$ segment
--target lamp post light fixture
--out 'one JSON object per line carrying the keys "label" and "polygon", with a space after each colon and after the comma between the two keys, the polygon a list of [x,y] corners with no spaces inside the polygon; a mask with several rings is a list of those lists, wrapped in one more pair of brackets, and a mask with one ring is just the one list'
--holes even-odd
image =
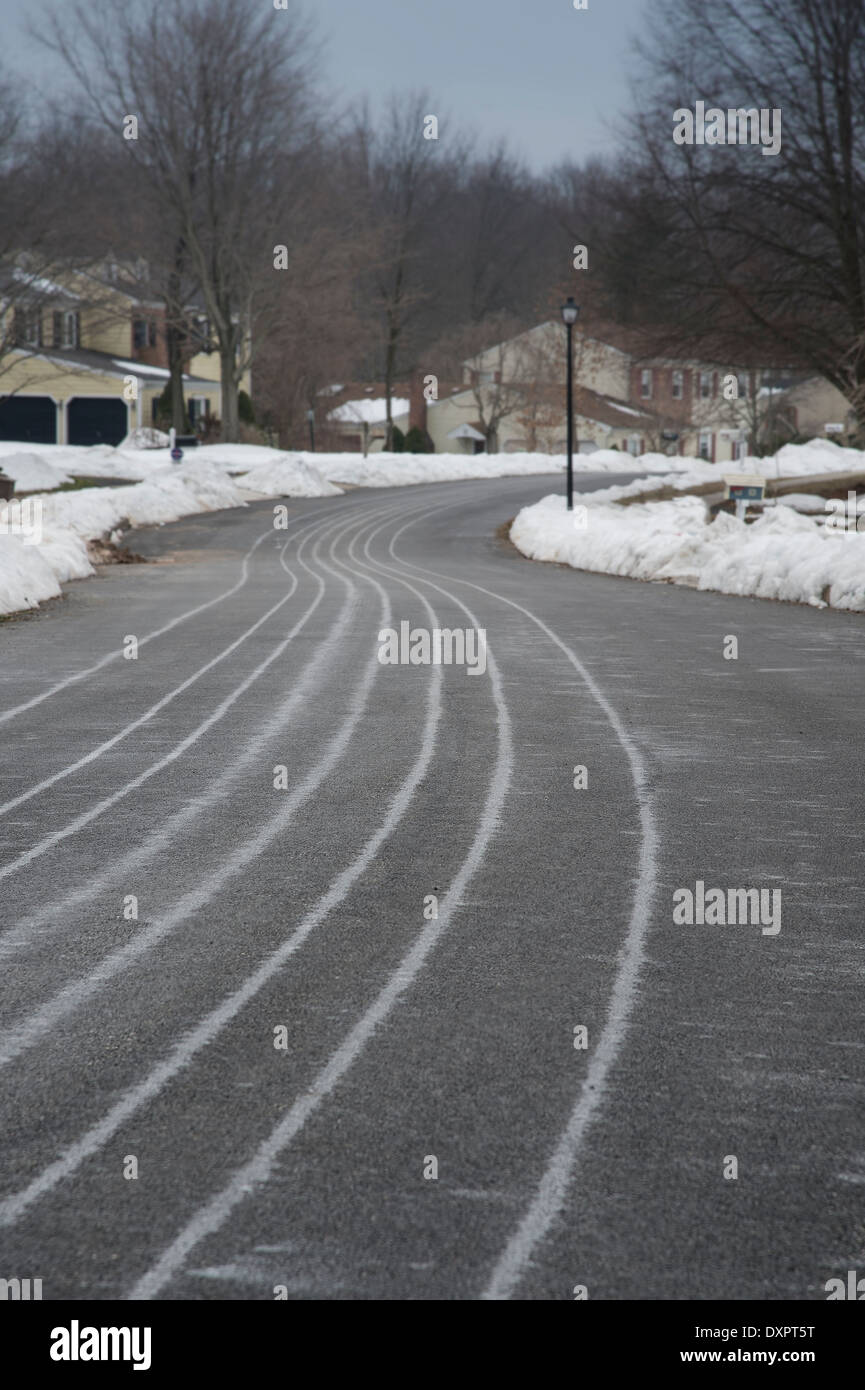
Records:
{"label": "lamp post light fixture", "polygon": [[577,320],[580,310],[573,297],[568,297],[566,303],[561,306],[561,314],[567,330],[567,510],[573,510],[573,327]]}

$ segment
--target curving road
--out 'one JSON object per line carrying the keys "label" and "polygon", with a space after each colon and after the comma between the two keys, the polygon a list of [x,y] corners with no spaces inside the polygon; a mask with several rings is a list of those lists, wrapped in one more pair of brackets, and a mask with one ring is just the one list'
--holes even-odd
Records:
{"label": "curving road", "polygon": [[[861,705],[865,654],[862,617],[639,583],[526,562],[496,532],[523,505],[561,485],[548,477],[351,493],[330,501],[288,502],[288,529],[274,530],[271,503],[134,533],[132,546],[158,563],[110,568],[33,617],[0,625],[0,1274],[43,1280],[44,1299],[572,1299],[578,1285],[593,1299],[825,1299],[824,1281],[865,1263],[863,1079],[865,1075]],[[674,923],[673,892],[706,886],[781,889],[782,929]],[[379,631],[411,627],[485,630],[486,670],[379,662]],[[738,637],[738,660],[722,656],[729,635]]]}

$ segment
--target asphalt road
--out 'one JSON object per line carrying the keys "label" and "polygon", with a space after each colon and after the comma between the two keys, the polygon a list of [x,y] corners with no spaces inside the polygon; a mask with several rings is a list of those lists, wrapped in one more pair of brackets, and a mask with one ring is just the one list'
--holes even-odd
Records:
{"label": "asphalt road", "polygon": [[[593,1299],[825,1299],[825,1281],[865,1267],[865,1110],[862,617],[582,573],[523,560],[496,531],[522,505],[561,485],[543,478],[348,493],[340,499],[288,503],[288,529],[275,531],[270,503],[134,533],[133,547],[158,562],[106,569],[33,617],[0,624],[0,1274],[42,1280],[44,1299],[572,1299],[578,1285]],[[415,628],[485,629],[487,668],[379,663],[379,631],[405,621]],[[781,927],[676,924],[673,893],[708,887],[781,889]],[[738,660],[723,658],[728,636],[738,637]]]}

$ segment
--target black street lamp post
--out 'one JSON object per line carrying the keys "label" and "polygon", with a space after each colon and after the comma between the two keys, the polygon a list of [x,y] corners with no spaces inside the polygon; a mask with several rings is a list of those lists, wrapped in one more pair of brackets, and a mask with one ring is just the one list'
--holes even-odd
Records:
{"label": "black street lamp post", "polygon": [[571,296],[561,308],[562,317],[567,329],[567,510],[573,510],[573,327],[577,320],[580,309]]}

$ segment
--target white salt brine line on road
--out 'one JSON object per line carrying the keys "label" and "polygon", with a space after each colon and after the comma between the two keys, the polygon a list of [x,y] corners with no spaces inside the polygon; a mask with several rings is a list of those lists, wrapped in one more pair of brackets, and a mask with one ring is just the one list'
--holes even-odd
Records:
{"label": "white salt brine line on road", "polygon": [[[142,846],[137,847],[73,893],[65,895],[61,903],[46,904],[0,935],[0,955],[7,956],[20,948],[26,948],[47,922],[63,923],[74,909],[95,900],[110,882],[137,869],[163,848],[168,841],[206,811],[228,788],[283,727],[297,706],[300,695],[293,692],[253,739],[248,740],[237,757],[190,804],[167,818]],[[298,690],[303,690],[337,651],[349,622],[356,587],[318,558],[318,549],[330,535],[330,556],[335,559],[334,546],[353,526],[389,513],[371,502],[361,509],[361,516],[316,523],[291,537],[292,542],[302,536],[296,559],[318,584],[318,593],[295,626],[267,658],[232,691],[222,704],[165,757],[107,799],[112,805],[175,760],[204,735],[275,661],[311,619],[324,597],[326,584],[301,558],[312,532],[326,528],[313,547],[312,558],[347,588],[346,599],[327,639],[305,669]],[[103,800],[58,833],[64,840],[104,813],[108,806]],[[279,563],[286,569],[283,550]]]}
{"label": "white salt brine line on road", "polygon": [[[494,655],[487,649],[487,667],[496,709],[498,752],[475,837],[446,894],[440,900],[438,918],[429,922],[371,1005],[317,1075],[307,1093],[300,1097],[252,1158],[236,1172],[229,1183],[193,1216],[186,1226],[130,1292],[130,1300],[151,1300],[180,1270],[188,1254],[208,1236],[216,1232],[254,1188],[269,1180],[275,1161],[347,1073],[406,991],[412,986],[461,903],[468,885],[480,866],[497,828],[513,770],[513,753],[511,723]],[[442,586],[425,581],[428,587],[436,589],[463,611],[477,629],[477,620],[469,608]],[[390,574],[405,581],[404,573],[390,568]],[[374,560],[377,569],[386,572],[389,568]],[[408,523],[395,534],[399,535],[412,523]],[[440,668],[431,668],[440,676]]]}
{"label": "white salt brine line on road", "polygon": [[[122,1123],[161,1091],[236,1015],[281,968],[311,932],[344,897],[404,815],[435,753],[436,733],[441,715],[441,674],[438,670],[429,695],[421,752],[390,805],[386,818],[348,869],[344,871],[292,935],[223,1004],[209,1014],[144,1081],[127,1093],[105,1118],[83,1136],[24,1190],[0,1201],[0,1226],[14,1223],[26,1209],[74,1171],[115,1133]],[[211,899],[233,873],[253,861],[281,831],[296,806],[284,810],[255,838],[241,846],[216,883],[209,879],[207,886],[185,897],[170,916],[179,920]],[[371,658],[353,702],[351,715],[331,744],[333,765],[344,751],[365,708],[372,685],[381,668],[376,655]],[[292,796],[305,798],[314,788],[312,780],[321,769],[321,761]],[[385,619],[390,613],[388,596],[374,580],[370,580],[380,592]],[[165,919],[158,925],[162,935]],[[353,540],[348,553],[353,556]]]}
{"label": "white salt brine line on road", "polygon": [[642,754],[606,695],[570,647],[536,614],[506,596],[469,581],[439,574],[396,556],[393,539],[390,553],[411,572],[436,575],[494,598],[527,616],[565,655],[608,720],[628,760],[640,815],[641,841],[632,907],[605,1020],[577,1101],[528,1210],[498,1262],[482,1297],[490,1301],[510,1298],[529,1266],[533,1254],[548,1234],[563,1207],[571,1184],[582,1139],[609,1089],[610,1074],[626,1036],[644,957],[651,906],[656,890],[658,847],[657,815]]}
{"label": "white salt brine line on road", "polygon": [[[268,609],[227,646],[191,675],[169,691],[145,711],[87,754],[4,803],[0,805],[0,817],[6,814],[92,763],[150,721],[165,708],[194,685],[206,674],[236,651],[293,597],[297,584],[296,578],[289,591]],[[272,525],[255,543],[249,555],[269,536],[275,534]],[[248,580],[248,555],[244,561],[243,584]],[[0,871],[0,879],[4,876],[5,865]],[[285,542],[284,550],[291,543],[290,539]]]}
{"label": "white salt brine line on road", "polygon": [[[25,1017],[10,1024],[0,1032],[0,1066],[5,1066],[38,1041],[64,1018],[81,1006],[165,934],[164,920],[160,920],[105,958],[85,975],[67,984],[49,1000]],[[313,658],[308,662],[292,692],[269,723],[251,742],[251,750],[242,762],[245,767],[265,745],[265,741],[281,731],[308,693],[309,685],[338,649],[350,621],[357,588],[348,580],[345,604],[337,621]],[[175,817],[174,834],[179,828],[179,822],[188,825],[221,795],[229,778],[222,774],[218,787],[210,787]],[[323,588],[288,636],[266,660],[268,665],[281,654],[309,619],[323,597]],[[166,828],[164,824],[158,833],[150,837],[145,851],[140,847],[127,858],[126,871],[132,858],[139,864],[154,855],[164,843]],[[91,901],[108,879],[115,877],[121,867],[115,863],[109,875],[103,874],[78,895],[81,900]],[[68,899],[47,909],[48,917],[67,921],[71,903]],[[344,524],[332,544],[353,526],[368,524],[370,519],[365,512],[363,519]],[[221,705],[196,732],[196,740],[224,711]],[[229,698],[234,701],[261,672],[254,672]],[[235,781],[240,769],[234,766],[230,780]],[[180,746],[180,752],[173,750],[174,757],[187,750]],[[328,529],[333,531],[340,523],[333,522]],[[334,570],[328,570],[335,577],[342,579]],[[21,924],[14,930],[23,931],[25,924]]]}
{"label": "white salt brine line on road", "polygon": [[[227,713],[237,700],[283,652],[300,628],[295,627],[264,661],[222,702],[220,706],[169,752],[142,773],[130,780],[115,792],[70,822],[62,829],[51,833],[12,860],[0,867],[0,882],[18,872],[59,843],[76,833],[178,758]],[[88,755],[0,808],[0,814],[4,814],[21,803],[92,762],[136,729],[149,721],[158,712],[238,647],[293,596],[293,588],[231,645],[137,719]]]}

